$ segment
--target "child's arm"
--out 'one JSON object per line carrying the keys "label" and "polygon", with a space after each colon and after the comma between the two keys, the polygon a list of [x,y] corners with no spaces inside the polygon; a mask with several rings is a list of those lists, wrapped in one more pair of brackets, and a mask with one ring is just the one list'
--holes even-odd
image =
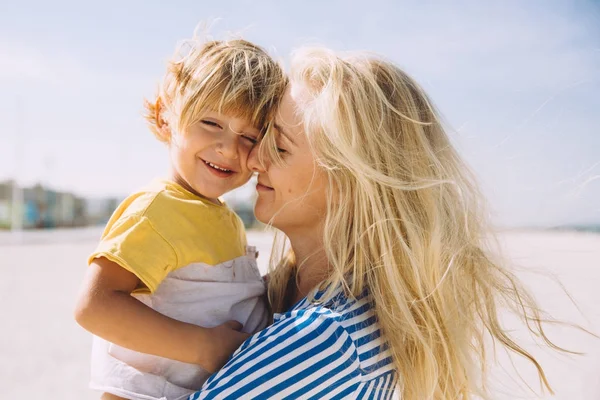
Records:
{"label": "child's arm", "polygon": [[79,296],[75,312],[75,319],[83,327],[94,334],[120,346],[144,353],[160,356],[184,362],[198,364],[211,373],[221,368],[233,353],[250,335],[240,332],[242,326],[239,322],[231,321],[213,328],[205,328],[175,320],[157,312],[129,295],[139,285],[139,280],[135,275],[113,262],[105,258],[98,258],[90,265]]}

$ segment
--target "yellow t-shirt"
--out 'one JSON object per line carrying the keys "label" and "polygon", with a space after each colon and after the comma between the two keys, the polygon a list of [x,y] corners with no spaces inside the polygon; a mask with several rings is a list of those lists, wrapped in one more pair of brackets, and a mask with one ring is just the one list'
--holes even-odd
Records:
{"label": "yellow t-shirt", "polygon": [[104,257],[118,264],[138,277],[145,286],[135,292],[153,293],[166,276],[173,271],[190,264],[199,262],[211,265],[216,265],[244,255],[246,251],[246,239],[242,221],[234,212],[225,205],[218,205],[193,194],[174,182],[162,180],[153,183],[145,189],[129,196],[117,208],[110,219],[102,235],[101,241],[89,258],[88,263],[99,257]]}

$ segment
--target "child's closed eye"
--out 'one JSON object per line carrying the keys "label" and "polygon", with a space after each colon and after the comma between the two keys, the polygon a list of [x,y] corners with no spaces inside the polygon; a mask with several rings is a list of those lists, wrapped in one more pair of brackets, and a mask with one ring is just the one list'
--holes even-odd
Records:
{"label": "child's closed eye", "polygon": [[244,134],[243,134],[239,136],[243,137],[242,138],[253,145],[257,143],[258,143],[258,139],[255,137]]}
{"label": "child's closed eye", "polygon": [[223,129],[221,125],[214,121],[208,120],[201,120],[202,124],[213,127],[221,129]]}

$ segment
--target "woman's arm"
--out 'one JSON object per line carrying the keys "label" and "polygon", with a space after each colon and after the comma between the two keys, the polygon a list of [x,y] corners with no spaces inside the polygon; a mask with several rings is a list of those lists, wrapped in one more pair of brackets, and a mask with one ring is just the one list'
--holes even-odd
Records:
{"label": "woman's arm", "polygon": [[172,319],[157,312],[131,296],[131,292],[138,287],[139,279],[132,273],[106,258],[97,258],[89,267],[78,301],[75,312],[75,318],[80,325],[94,334],[120,346],[144,353],[160,356],[184,362],[198,364],[211,373],[218,370],[249,335],[238,331],[242,328],[240,323],[232,321],[214,328],[204,328]]}
{"label": "woman's arm", "polygon": [[319,398],[344,397],[344,393],[353,393],[360,383],[360,375],[359,362],[355,345],[347,332],[340,324],[333,313],[324,309],[298,310],[285,315],[269,327],[253,336],[242,345],[223,369],[209,379],[200,391],[189,397],[191,400],[204,399],[228,399],[251,398],[255,399],[276,398]]}

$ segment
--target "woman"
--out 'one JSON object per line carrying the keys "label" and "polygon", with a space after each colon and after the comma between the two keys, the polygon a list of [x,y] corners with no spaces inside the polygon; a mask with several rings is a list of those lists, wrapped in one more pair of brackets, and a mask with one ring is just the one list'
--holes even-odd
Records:
{"label": "woman", "polygon": [[534,357],[516,343],[498,321],[499,305],[508,305],[525,320],[530,330],[556,349],[542,331],[540,312],[513,275],[495,260],[485,245],[484,236],[488,235],[483,203],[469,172],[453,148],[430,101],[415,82],[390,62],[368,55],[338,56],[328,50],[306,50],[297,54],[293,62],[291,82],[273,127],[249,158],[249,166],[258,173],[256,217],[282,231],[290,241],[289,254],[269,273],[269,298],[275,314],[273,325],[247,340],[221,371],[212,377],[192,399],[225,398],[390,398],[395,388],[403,400],[444,399],[466,399],[485,394],[485,339],[490,337],[511,351],[529,359],[536,366],[542,385],[550,389],[543,370]]}

